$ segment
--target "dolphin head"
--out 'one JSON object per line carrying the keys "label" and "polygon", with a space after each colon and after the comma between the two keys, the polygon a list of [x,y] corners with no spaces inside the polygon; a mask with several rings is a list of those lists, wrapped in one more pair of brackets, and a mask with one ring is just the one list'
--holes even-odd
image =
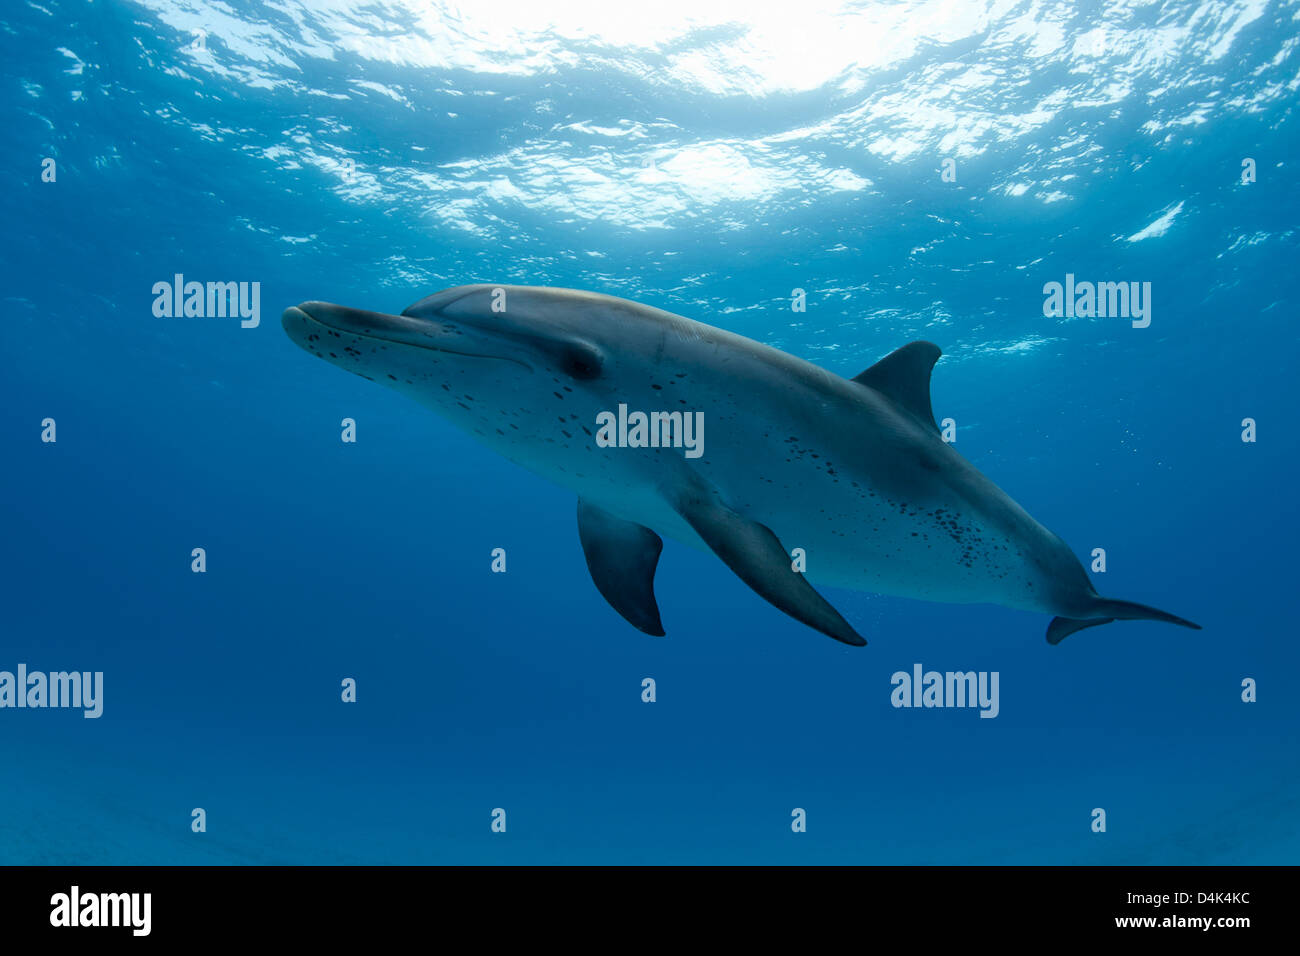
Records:
{"label": "dolphin head", "polygon": [[[638,338],[636,323],[617,313],[645,308],[611,297],[546,288],[478,285],[452,288],[424,298],[397,316],[311,300],[285,310],[281,321],[289,337],[302,348],[352,373],[411,394],[429,404],[442,407],[452,386],[482,384],[499,391],[534,390],[541,379],[570,390],[600,390],[608,384],[611,361],[628,351],[629,339]],[[639,330],[648,342],[657,337],[658,329]]]}
{"label": "dolphin head", "polygon": [[654,364],[662,353],[666,332],[676,317],[622,299],[569,290],[484,284],[449,289],[424,298],[396,316],[310,300],[283,312],[282,324],[289,337],[303,349],[355,374],[408,395],[508,454],[523,444],[589,444],[597,413],[623,402],[653,401]]}

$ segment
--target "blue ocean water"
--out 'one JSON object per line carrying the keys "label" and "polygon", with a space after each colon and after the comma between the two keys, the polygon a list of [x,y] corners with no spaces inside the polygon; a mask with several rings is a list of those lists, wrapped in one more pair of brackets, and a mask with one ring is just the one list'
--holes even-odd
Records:
{"label": "blue ocean water", "polygon": [[[103,671],[103,717],[52,709],[0,709],[0,860],[10,863],[1295,863],[1300,857],[1300,773],[1294,621],[1297,311],[1297,2],[1069,3],[527,4],[28,0],[1,13],[5,115],[0,411],[3,592],[0,669]],[[870,646],[839,645],[770,608],[713,557],[667,541],[656,583],[668,637],[647,638],[616,616],[590,582],[575,530],[573,495],[509,463],[405,398],[316,360],[287,340],[278,313],[311,298],[393,313],[441,288],[479,281],[580,288],[620,295],[750,336],[850,377],[902,344],[923,337],[945,349],[932,379],[935,416],[956,421],[958,450],[1088,560],[1095,547],[1108,554],[1098,590],[1191,617],[1204,631],[1125,621],[1046,645],[1044,615],[824,589]],[[999,672],[1001,713],[891,707],[892,673],[924,668]],[[260,320],[157,317],[152,287],[174,277],[260,283]],[[1149,327],[1118,317],[1045,317],[1044,284],[1081,280],[1151,282]],[[507,549],[508,573],[490,573],[492,549]],[[357,421],[358,441],[340,441],[342,419]],[[207,572],[191,572],[192,549],[206,549]],[[345,677],[357,680],[357,702],[339,699]]]}

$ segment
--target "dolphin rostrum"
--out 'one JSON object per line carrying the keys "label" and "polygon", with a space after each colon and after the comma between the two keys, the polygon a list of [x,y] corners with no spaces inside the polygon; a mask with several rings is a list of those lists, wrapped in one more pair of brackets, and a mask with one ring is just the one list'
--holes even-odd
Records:
{"label": "dolphin rostrum", "polygon": [[741,336],[641,304],[605,295],[554,288],[477,284],[441,291],[394,315],[311,301],[285,310],[281,322],[294,343],[339,367],[408,395],[524,467],[578,493],[578,533],[595,586],[618,613],[646,634],[664,634],[652,583],[665,536],[712,551],[758,594],[793,618],[848,645],[866,642],[809,582],[947,603],[991,603],[1055,615],[1046,632],[1051,645],[1080,629],[1120,620],[1158,620],[1198,629],[1189,621],[1145,605],[1100,597],[1071,550],[943,441],[932,415],[928,382],[941,350],[928,342],[910,342],[850,380]]}

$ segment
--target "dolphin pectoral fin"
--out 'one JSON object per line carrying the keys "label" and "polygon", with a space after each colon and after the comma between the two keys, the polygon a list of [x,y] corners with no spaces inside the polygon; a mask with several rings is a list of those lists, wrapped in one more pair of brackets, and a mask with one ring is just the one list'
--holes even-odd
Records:
{"label": "dolphin pectoral fin", "polygon": [[1115,619],[1107,618],[1081,620],[1062,617],[1055,617],[1049,624],[1046,634],[1046,639],[1049,644],[1056,645],[1070,635],[1081,630],[1110,623]]}
{"label": "dolphin pectoral fin", "polygon": [[634,627],[652,636],[665,636],[652,585],[662,547],[662,539],[652,529],[617,517],[579,498],[577,511],[579,535],[588,567],[595,585],[607,602]]}
{"label": "dolphin pectoral fin", "polygon": [[768,602],[797,620],[845,644],[863,646],[867,643],[848,623],[808,582],[803,574],[792,569],[790,557],[774,533],[764,525],[744,517],[713,501],[697,498],[678,503],[677,510],[709,547],[743,581]]}

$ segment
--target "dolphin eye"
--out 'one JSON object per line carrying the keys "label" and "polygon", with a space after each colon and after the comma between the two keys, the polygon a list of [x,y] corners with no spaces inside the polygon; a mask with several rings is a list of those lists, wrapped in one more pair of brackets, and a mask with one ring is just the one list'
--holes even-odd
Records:
{"label": "dolphin eye", "polygon": [[570,347],[564,352],[561,363],[562,369],[574,379],[583,380],[590,380],[600,377],[602,370],[602,363],[600,355],[593,349],[582,347]]}

